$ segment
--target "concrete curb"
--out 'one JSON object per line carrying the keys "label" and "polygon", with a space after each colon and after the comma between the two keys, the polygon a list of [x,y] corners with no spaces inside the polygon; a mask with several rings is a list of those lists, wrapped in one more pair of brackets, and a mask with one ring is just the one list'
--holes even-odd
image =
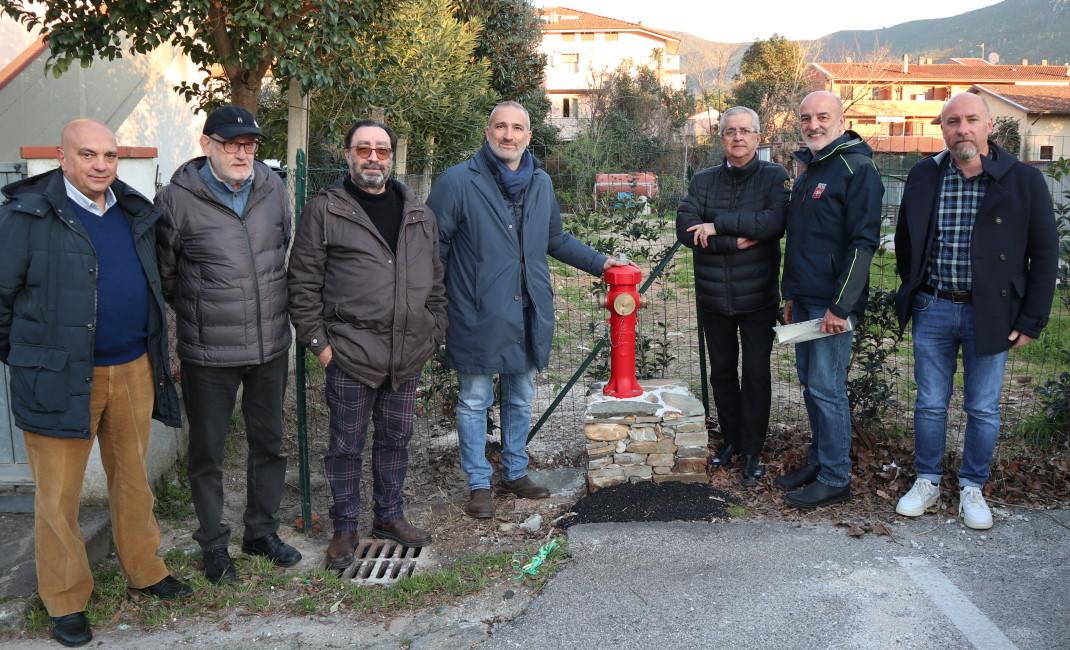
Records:
{"label": "concrete curb", "polygon": [[[37,590],[33,536],[34,522],[32,513],[0,514],[0,546],[6,550],[0,556],[0,630],[22,631],[26,613],[29,609]],[[92,566],[106,557],[112,550],[111,522],[108,508],[83,506],[80,511],[79,522],[86,548],[89,562]]]}

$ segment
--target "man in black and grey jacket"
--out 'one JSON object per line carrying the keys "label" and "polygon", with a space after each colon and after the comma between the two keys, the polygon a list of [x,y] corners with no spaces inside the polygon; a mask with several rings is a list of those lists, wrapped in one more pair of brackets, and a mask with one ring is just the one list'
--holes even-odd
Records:
{"label": "man in black and grey jacket", "polygon": [[156,204],[165,213],[157,226],[158,257],[164,294],[175,310],[183,398],[189,423],[189,477],[199,528],[193,535],[202,547],[206,576],[214,582],[231,582],[237,575],[228,552],[230,529],[223,521],[222,467],[224,447],[239,386],[243,387],[242,408],[248,444],[247,493],[242,551],[264,556],[280,566],[290,566],[301,560],[301,553],[279,539],[276,513],[281,502],[287,460],[281,449],[283,434],[282,419],[291,335],[287,312],[286,253],[291,237],[291,209],[285,185],[271,169],[255,159],[261,133],[252,115],[238,106],[223,106],[207,117],[200,141],[204,156],[192,159],[176,171],[170,184],[157,193]]}
{"label": "man in black and grey jacket", "polygon": [[[721,116],[721,134],[725,150],[725,163],[697,173],[678,209],[676,222],[678,241],[694,250],[696,292],[711,366],[710,381],[725,444],[709,464],[727,468],[738,453],[743,456],[742,485],[753,486],[764,473],[760,460],[769,418],[771,398],[770,357],[779,298],[778,283],[780,255],[779,240],[783,234],[789,182],[786,170],[781,165],[757,159],[760,124],[758,115],[749,108],[736,105]],[[742,381],[737,373],[740,346],[742,350]]]}
{"label": "man in black and grey jacket", "polygon": [[786,322],[821,319],[821,331],[829,336],[796,344],[796,361],[812,435],[807,465],[778,478],[775,485],[789,491],[784,501],[799,508],[809,508],[849,500],[851,423],[847,389],[847,370],[851,353],[851,324],[862,316],[867,296],[869,267],[879,242],[883,185],[872,158],[872,150],[855,132],[845,130],[842,103],[837,96],[824,90],[808,94],[800,106],[800,128],[807,147],[794,155],[805,169],[794,182],[787,221],[787,238],[782,286]]}

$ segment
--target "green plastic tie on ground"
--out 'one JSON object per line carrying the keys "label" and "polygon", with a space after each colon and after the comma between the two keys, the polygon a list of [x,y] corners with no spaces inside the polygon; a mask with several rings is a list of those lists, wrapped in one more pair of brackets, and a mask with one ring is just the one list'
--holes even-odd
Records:
{"label": "green plastic tie on ground", "polygon": [[521,568],[522,573],[534,577],[538,574],[538,570],[548,557],[558,546],[558,540],[552,539],[541,547],[537,553],[532,557],[530,561]]}

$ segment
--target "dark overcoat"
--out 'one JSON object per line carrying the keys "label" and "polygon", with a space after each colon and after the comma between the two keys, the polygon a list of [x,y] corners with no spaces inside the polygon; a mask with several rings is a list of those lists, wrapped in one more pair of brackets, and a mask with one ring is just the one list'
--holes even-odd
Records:
{"label": "dark overcoat", "polygon": [[[548,364],[554,327],[554,298],[547,255],[593,275],[601,275],[606,257],[563,231],[559,206],[549,176],[537,167],[524,196],[521,218],[522,240],[515,229],[511,211],[482,155],[478,154],[444,172],[432,188],[427,203],[437,217],[440,234],[440,251],[445,268],[449,324],[446,339],[447,364],[465,374],[521,373],[531,366],[524,335],[527,328],[534,364],[541,370]],[[529,303],[528,320],[525,324],[525,302]]]}
{"label": "dark overcoat", "polygon": [[[89,438],[97,298],[97,256],[88,234],[69,205],[61,170],[54,170],[6,186],[3,191],[9,200],[0,209],[0,360],[10,366],[12,411],[17,425],[25,431],[56,437]],[[117,179],[110,187],[130,222],[137,257],[150,289],[147,347],[155,389],[154,418],[170,426],[180,426],[180,406],[169,368],[165,308],[156,259],[155,223],[161,215],[145,197]]]}
{"label": "dark overcoat", "polygon": [[[972,301],[975,310],[976,348],[979,355],[994,354],[1008,349],[1012,343],[1007,337],[1013,329],[1032,338],[1037,338],[1047,323],[1053,300],[1058,260],[1058,237],[1054,219],[1052,198],[1041,172],[1017,160],[1014,156],[990,141],[990,155],[982,158],[982,167],[992,178],[976,217],[971,237]],[[928,270],[942,180],[950,159],[947,150],[920,161],[910,171],[903,193],[895,236],[897,267],[902,283],[896,295],[896,309],[900,324],[904,328],[910,319],[913,298],[920,287],[928,283]]]}

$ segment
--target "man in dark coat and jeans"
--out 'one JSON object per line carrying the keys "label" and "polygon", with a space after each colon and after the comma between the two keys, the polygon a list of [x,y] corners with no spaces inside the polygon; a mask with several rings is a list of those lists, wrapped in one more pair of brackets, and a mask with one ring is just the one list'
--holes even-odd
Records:
{"label": "man in dark coat and jeans", "polygon": [[441,255],[446,271],[449,323],[446,346],[447,363],[458,370],[460,385],[457,412],[461,465],[467,475],[470,494],[465,510],[473,518],[492,518],[491,467],[485,455],[487,411],[494,399],[493,376],[499,374],[502,400],[502,479],[499,489],[526,498],[545,498],[550,492],[527,477],[526,436],[530,426],[535,372],[548,364],[554,324],[554,305],[547,255],[596,276],[616,263],[562,230],[560,211],[549,177],[527,148],[531,137],[529,115],[524,107],[510,100],[494,107],[485,130],[486,142],[477,155],[447,170],[436,182],[427,201],[439,220]]}
{"label": "man in dark coat and jeans", "polygon": [[960,349],[964,371],[964,407],[967,417],[963,454],[958,476],[960,490],[959,513],[967,527],[984,530],[992,527],[992,516],[982,494],[1000,429],[1000,393],[1009,348],[1020,348],[1039,336],[1047,323],[1053,299],[1058,259],[1058,241],[1051,199],[1043,175],[988,139],[993,123],[987,106],[980,96],[965,92],[948,99],[941,112],[940,123],[947,150],[917,163],[911,170],[904,189],[895,236],[896,260],[902,284],[895,301],[901,326],[911,320],[917,390],[914,420],[916,483],[897,503],[896,513],[916,518],[938,503],[947,433],[945,424]]}
{"label": "man in dark coat and jeans", "polygon": [[263,556],[282,567],[298,563],[302,555],[279,538],[276,514],[283,494],[286,463],[282,450],[282,418],[291,336],[287,314],[286,253],[290,240],[292,210],[285,185],[271,169],[254,159],[261,133],[252,115],[238,106],[224,106],[209,114],[199,142],[205,155],[183,164],[155,200],[165,213],[158,225],[159,261],[164,293],[175,309],[183,396],[189,424],[189,478],[199,526],[193,537],[202,547],[206,576],[213,582],[232,582],[237,574],[228,551],[230,529],[223,521],[222,462],[238,388],[242,386],[242,409],[248,445],[246,502],[242,552]]}
{"label": "man in dark coat and jeans", "polygon": [[835,94],[818,90],[806,96],[800,106],[800,127],[807,147],[794,155],[805,168],[793,185],[787,220],[787,237],[782,289],[786,322],[821,319],[821,331],[828,336],[796,344],[796,363],[812,434],[807,464],[777,479],[776,486],[788,491],[786,503],[807,509],[850,499],[850,447],[852,431],[847,389],[847,368],[850,362],[852,335],[848,328],[861,317],[867,299],[869,267],[879,242],[883,186],[869,147],[855,132],[845,131],[842,102]]}
{"label": "man in dark coat and jeans", "polygon": [[83,479],[94,440],[98,443],[107,482],[114,541],[122,570],[131,587],[164,599],[192,594],[189,587],[170,576],[157,552],[160,540],[145,463],[153,417],[170,426],[180,426],[179,403],[169,371],[165,308],[156,264],[154,224],[160,215],[146,198],[116,178],[119,151],[113,134],[105,125],[84,118],[65,125],[58,154],[61,168],[4,187],[8,202],[0,208],[0,359],[10,367],[12,411],[17,425],[23,430],[27,456],[34,479],[35,552],[39,595],[53,621],[53,637],[66,646],[80,646],[92,639],[85,611],[94,583],[77,520]]}
{"label": "man in dark coat and jeans", "polygon": [[[751,109],[738,105],[723,112],[720,130],[725,151],[724,164],[697,173],[677,211],[676,227],[679,241],[694,250],[696,292],[710,361],[710,378],[724,443],[720,453],[710,459],[711,466],[728,467],[735,455],[742,454],[742,485],[752,487],[764,473],[760,458],[768,425],[771,400],[770,358],[779,299],[780,238],[783,234],[789,182],[784,166],[757,159],[760,124],[759,116]],[[742,346],[742,382],[736,374]]]}
{"label": "man in dark coat and jeans", "polygon": [[423,365],[444,340],[446,325],[445,292],[436,218],[407,186],[390,178],[390,167],[398,139],[393,130],[382,122],[361,119],[350,128],[343,142],[350,173],[345,179],[315,195],[305,207],[290,258],[289,277],[290,313],[299,339],[316,355],[326,372],[326,399],[330,414],[330,442],[324,465],[334,501],[329,513],[335,531],[326,551],[327,568],[344,569],[354,561],[353,551],[357,543],[363,451],[370,418],[375,422],[372,454],[374,537],[389,538],[411,548],[431,543],[431,534],[409,522],[404,515],[402,492],[408,465],[408,446],[412,436],[417,386]]}

